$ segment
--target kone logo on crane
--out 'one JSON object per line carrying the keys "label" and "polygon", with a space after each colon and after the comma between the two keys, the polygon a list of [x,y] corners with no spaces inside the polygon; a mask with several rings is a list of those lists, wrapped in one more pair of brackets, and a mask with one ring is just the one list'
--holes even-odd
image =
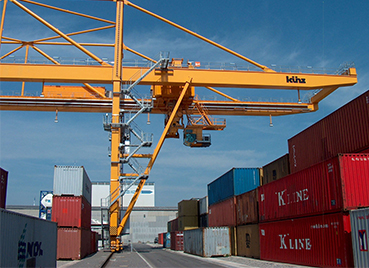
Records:
{"label": "kone logo on crane", "polygon": [[297,76],[290,76],[292,77],[286,76],[286,82],[289,83],[304,83],[304,84],[306,83],[306,79],[304,78],[300,78]]}

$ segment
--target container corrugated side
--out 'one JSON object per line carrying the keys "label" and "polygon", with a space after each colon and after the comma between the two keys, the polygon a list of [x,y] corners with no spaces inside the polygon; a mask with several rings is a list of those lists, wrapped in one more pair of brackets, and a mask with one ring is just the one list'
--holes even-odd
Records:
{"label": "container corrugated side", "polygon": [[183,231],[174,231],[176,232],[171,232],[171,244],[170,248],[173,250],[178,251],[183,251]]}
{"label": "container corrugated side", "polygon": [[369,91],[366,92],[316,123],[288,140],[290,163],[290,171],[293,173],[335,156],[340,153],[351,153],[360,152],[369,147]]}
{"label": "container corrugated side", "polygon": [[4,208],[5,210],[6,205],[6,201],[7,187],[8,175],[8,171],[4,170],[5,169],[0,168],[0,208]]}
{"label": "container corrugated side", "polygon": [[258,189],[256,189],[249,192],[236,196],[236,225],[242,225],[254,223],[258,223],[259,219],[258,200]]}
{"label": "container corrugated side", "polygon": [[289,154],[285,154],[285,155],[273,161],[262,167],[263,172],[262,181],[262,185],[269,183],[284,177],[290,174]]}
{"label": "container corrugated side", "polygon": [[167,228],[168,230],[166,231],[171,232],[178,231],[178,218],[176,218],[168,222],[168,228]]}
{"label": "container corrugated side", "polygon": [[342,154],[344,155],[339,155],[340,171],[341,178],[343,199],[343,203],[344,209],[348,210],[363,207],[369,207],[369,154]]}
{"label": "container corrugated side", "polygon": [[52,221],[57,222],[59,227],[71,227],[91,229],[91,206],[86,199],[82,196],[58,196],[54,195],[53,199],[52,218],[51,216]]}
{"label": "container corrugated side", "polygon": [[208,204],[209,206],[218,202],[220,202],[235,195],[239,195],[246,192],[250,191],[260,186],[260,168],[233,168],[209,184],[208,185]]}
{"label": "container corrugated side", "polygon": [[306,216],[352,209],[360,207],[369,206],[369,179],[369,157],[364,154],[346,154],[330,159],[271,183],[259,187],[259,221],[269,221],[279,219],[283,219]]}
{"label": "container corrugated side", "polygon": [[57,242],[57,227],[56,223],[40,219],[1,209],[0,210],[0,267],[56,267],[56,256],[57,250],[56,246]]}
{"label": "container corrugated side", "polygon": [[204,215],[200,215],[199,218],[199,227],[206,227],[210,226],[208,224],[208,214],[202,214]]}
{"label": "container corrugated side", "polygon": [[67,259],[78,260],[83,258],[90,254],[91,248],[91,231],[86,229],[78,228],[70,228],[58,227],[57,255],[57,259]]}
{"label": "container corrugated side", "polygon": [[369,248],[368,244],[369,240],[369,208],[364,208],[366,209],[362,209],[354,210],[350,211],[351,230],[352,230],[351,234],[352,240],[354,260],[355,267],[369,267]]}
{"label": "container corrugated side", "polygon": [[167,232],[163,234],[163,248],[170,248],[171,246],[171,233],[169,232]]}
{"label": "container corrugated side", "polygon": [[247,225],[237,226],[237,255],[240,256],[255,258],[259,259],[260,257],[260,251],[259,230],[259,225],[257,224],[251,224]]}
{"label": "container corrugated side", "polygon": [[209,227],[231,226],[235,226],[237,225],[236,214],[235,197],[232,197],[219,203],[214,204],[210,206],[209,207],[208,221]]}
{"label": "container corrugated side", "polygon": [[91,199],[92,185],[90,180],[83,166],[54,166],[54,180],[53,191],[54,195],[65,195],[84,196],[91,205]]}
{"label": "container corrugated side", "polygon": [[348,213],[338,213],[307,217],[259,224],[260,232],[260,259],[264,260],[296,264],[309,266],[330,267],[353,267],[353,263],[350,220]]}
{"label": "container corrugated side", "polygon": [[199,215],[198,200],[199,199],[192,199],[188,200],[183,200],[178,203],[178,215],[179,217],[184,216],[197,216]]}
{"label": "container corrugated side", "polygon": [[178,217],[178,231],[182,231],[192,229],[198,228],[199,220],[198,216],[180,216],[182,217]]}
{"label": "container corrugated side", "polygon": [[184,252],[204,257],[222,256],[226,256],[231,254],[230,238],[230,233],[229,228],[225,227],[217,228],[201,228],[193,230],[188,230],[184,231]]}
{"label": "container corrugated side", "polygon": [[206,196],[200,199],[199,200],[199,214],[202,215],[207,214],[208,212],[208,197]]}
{"label": "container corrugated side", "polygon": [[163,244],[164,238],[164,234],[166,233],[159,233],[158,236],[158,244],[164,245]]}

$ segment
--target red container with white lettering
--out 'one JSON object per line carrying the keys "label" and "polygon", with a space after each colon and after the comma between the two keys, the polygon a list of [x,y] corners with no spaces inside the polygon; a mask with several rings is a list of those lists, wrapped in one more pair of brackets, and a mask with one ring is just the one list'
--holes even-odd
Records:
{"label": "red container with white lettering", "polygon": [[309,168],[285,177],[281,179],[262,186],[258,188],[259,196],[259,218],[260,222],[269,221],[335,212],[365,207],[369,207],[369,154],[344,154],[320,163]]}
{"label": "red container with white lettering", "polygon": [[354,267],[351,237],[351,230],[350,219],[348,213],[339,212],[339,213],[330,214],[266,223],[259,224],[260,230],[260,259],[271,261],[288,263],[311,266],[326,267]]}
{"label": "red container with white lettering", "polygon": [[183,231],[173,231],[175,232],[171,232],[171,250],[179,251],[183,251],[184,247],[183,246]]}

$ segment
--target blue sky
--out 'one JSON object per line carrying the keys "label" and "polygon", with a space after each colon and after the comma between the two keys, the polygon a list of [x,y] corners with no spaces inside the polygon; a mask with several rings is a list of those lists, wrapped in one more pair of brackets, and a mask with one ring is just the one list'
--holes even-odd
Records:
{"label": "blue sky", "polygon": [[[176,206],[180,200],[206,196],[206,185],[233,167],[261,167],[287,153],[287,140],[367,90],[369,86],[368,68],[369,19],[366,13],[369,8],[369,2],[336,0],[314,1],[207,1],[137,1],[132,2],[225,46],[263,65],[293,66],[336,69],[344,62],[354,62],[358,75],[358,82],[355,86],[340,88],[321,102],[319,111],[313,113],[273,118],[273,127],[269,127],[269,117],[226,117],[227,127],[221,132],[209,132],[212,136],[212,146],[205,149],[192,149],[182,145],[182,139],[167,139],[152,170],[149,180],[156,182],[156,205],[161,206]],[[37,203],[40,190],[52,190],[54,165],[80,165],[85,167],[91,181],[110,181],[110,160],[107,155],[109,146],[108,133],[103,130],[102,122],[103,114],[58,113],[59,123],[54,123],[55,113],[41,112],[22,112],[0,111],[0,166],[9,171],[8,195],[7,204],[32,205],[35,197]],[[124,41],[126,45],[156,60],[160,51],[170,51],[171,57],[203,62],[232,63],[247,65],[237,58],[162,22],[130,7],[125,7],[124,32]],[[10,3],[6,17],[4,36],[27,40],[55,35]],[[115,21],[114,3],[105,1],[43,1],[47,3]],[[63,31],[76,31],[106,25],[86,19],[78,19],[74,16],[66,15],[27,5]],[[279,91],[263,90],[224,89],[227,93],[235,97],[248,98],[256,101],[273,99],[286,100],[291,96]],[[164,128],[164,115],[151,115],[151,125],[146,125],[146,115],[139,119],[140,125],[145,131],[154,133],[155,146]],[[44,48],[52,56],[64,58],[80,58],[86,56],[68,47]],[[113,31],[108,30],[97,34],[88,34],[84,38],[74,37],[77,41],[113,42]],[[1,94],[14,94],[21,91],[19,83],[0,83]],[[40,85],[27,83],[25,91],[31,94],[40,94]],[[112,58],[112,51],[107,49],[91,49],[101,57]],[[212,94],[202,89],[196,89],[196,93],[204,97]],[[1,45],[0,56],[9,51],[10,46]],[[124,60],[138,58],[127,52]],[[24,50],[16,54],[17,59],[24,57]],[[38,57],[34,52],[29,57]],[[137,88],[146,92],[148,88]],[[296,98],[297,93],[292,93],[292,97]]]}

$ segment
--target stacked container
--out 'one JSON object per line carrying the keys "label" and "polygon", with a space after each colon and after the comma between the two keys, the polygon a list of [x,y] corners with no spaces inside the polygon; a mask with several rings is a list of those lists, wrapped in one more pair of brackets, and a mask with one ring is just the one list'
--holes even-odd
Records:
{"label": "stacked container", "polygon": [[366,92],[316,123],[288,140],[290,167],[291,173],[297,172],[318,163],[336,156],[341,153],[351,153],[364,152],[369,149],[369,91]]}
{"label": "stacked container", "polygon": [[351,229],[354,260],[355,267],[369,267],[369,249],[368,245],[369,237],[369,208],[364,208],[366,209],[362,209],[354,210],[350,211]]}
{"label": "stacked container", "polygon": [[198,228],[199,220],[199,207],[198,205],[199,201],[196,197],[192,199],[188,200],[182,200],[182,201],[178,203],[178,231],[181,231]]}
{"label": "stacked container", "polygon": [[262,181],[262,185],[269,183],[284,177],[290,174],[289,154],[285,154],[285,155],[269,163],[262,167],[263,172]]}
{"label": "stacked container", "polygon": [[206,196],[200,199],[199,200],[199,227],[208,227],[208,197]]}
{"label": "stacked container", "polygon": [[170,233],[171,240],[170,238],[171,247],[170,245],[171,250],[179,251],[183,251],[183,231],[174,231]]}
{"label": "stacked container", "polygon": [[91,182],[83,166],[55,166],[54,171],[54,178],[52,220],[58,223],[58,242],[57,259],[81,259],[88,255],[97,251],[97,247],[95,246],[96,236],[91,231]]}
{"label": "stacked container", "polygon": [[6,203],[7,186],[8,176],[8,171],[4,170],[5,169],[0,168],[0,208],[1,208],[5,209]]}

